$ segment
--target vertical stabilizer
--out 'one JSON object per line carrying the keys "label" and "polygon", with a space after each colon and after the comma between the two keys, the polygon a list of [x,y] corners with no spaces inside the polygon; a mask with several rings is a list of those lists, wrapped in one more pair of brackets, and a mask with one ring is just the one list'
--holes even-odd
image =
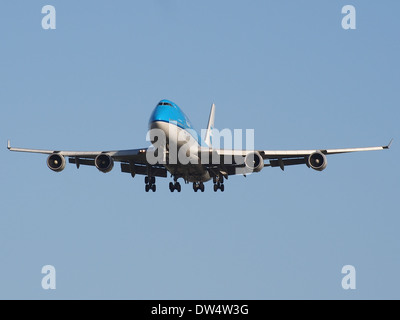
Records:
{"label": "vertical stabilizer", "polygon": [[212,104],[207,129],[205,138],[205,142],[211,149],[212,145],[212,131],[214,128],[215,110],[215,104]]}

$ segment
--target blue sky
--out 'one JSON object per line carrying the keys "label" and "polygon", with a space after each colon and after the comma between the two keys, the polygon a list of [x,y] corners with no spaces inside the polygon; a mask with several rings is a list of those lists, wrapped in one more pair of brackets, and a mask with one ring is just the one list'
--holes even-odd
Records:
{"label": "blue sky", "polygon": [[[260,299],[291,298],[344,299],[399,298],[400,275],[399,194],[400,189],[399,152],[400,23],[398,19],[399,1],[345,1],[192,1],[174,0],[126,1],[5,1],[0,4],[0,111],[1,164],[0,169],[0,298],[73,299]],[[216,102],[216,128],[255,129],[255,146],[260,149],[289,149],[379,146],[395,138],[391,151],[331,156],[326,171],[317,172],[302,166],[289,167],[283,172],[276,168],[268,168],[247,178],[230,177],[224,193],[212,193],[212,183],[207,184],[205,193],[194,193],[191,186],[184,186],[180,194],[168,191],[169,179],[157,180],[157,193],[145,193],[143,178],[120,173],[118,165],[110,174],[99,173],[95,168],[67,166],[64,172],[56,175],[46,167],[46,156],[12,153],[6,150],[7,138],[18,147],[75,150],[106,150],[144,147],[149,116],[156,103],[163,98],[177,102],[198,129],[205,128],[211,103]],[[357,11],[357,29],[345,31],[341,26],[341,7],[353,4]],[[52,4],[57,12],[57,30],[41,29],[41,7]],[[41,267],[53,264],[57,272],[57,290],[43,291]],[[343,291],[341,268],[352,264],[357,270],[357,290]]]}

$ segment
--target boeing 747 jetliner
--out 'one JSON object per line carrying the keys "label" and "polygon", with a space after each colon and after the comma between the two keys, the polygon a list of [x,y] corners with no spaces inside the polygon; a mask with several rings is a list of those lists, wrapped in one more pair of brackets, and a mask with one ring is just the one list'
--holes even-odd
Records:
{"label": "boeing 747 jetliner", "polygon": [[[286,166],[304,164],[317,171],[322,171],[327,167],[327,155],[353,152],[389,149],[392,141],[386,146],[360,148],[297,150],[242,150],[213,148],[212,141],[215,112],[215,104],[212,105],[204,141],[194,129],[189,119],[176,104],[168,100],[161,100],[152,113],[149,122],[149,129],[165,135],[165,146],[157,150],[162,152],[161,158],[165,161],[149,161],[157,154],[155,145],[162,140],[151,139],[154,146],[148,148],[125,150],[89,152],[45,150],[13,148],[8,140],[8,149],[12,151],[33,153],[48,154],[47,164],[50,169],[56,172],[60,172],[66,167],[66,158],[78,168],[82,165],[94,166],[100,171],[106,173],[112,170],[115,162],[120,162],[122,172],[130,173],[133,178],[136,174],[145,176],[145,191],[156,191],[156,177],[167,177],[169,172],[174,181],[168,184],[171,192],[181,192],[181,186],[177,179],[183,179],[186,183],[193,182],[193,190],[204,192],[204,183],[212,179],[215,192],[219,190],[224,191],[224,180],[230,176],[240,174],[245,175],[252,172],[259,172],[265,167],[280,167],[283,171]],[[190,151],[184,162],[180,156],[172,157],[171,146],[176,146],[177,154],[181,148]],[[179,139],[182,135],[186,137],[184,143]],[[151,153],[153,157],[149,157]]]}

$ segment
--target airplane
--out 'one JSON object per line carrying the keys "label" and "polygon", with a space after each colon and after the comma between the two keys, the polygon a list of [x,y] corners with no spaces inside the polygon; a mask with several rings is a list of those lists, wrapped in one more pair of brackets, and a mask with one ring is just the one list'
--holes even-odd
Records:
{"label": "airplane", "polygon": [[[228,179],[230,175],[246,174],[260,171],[265,167],[279,167],[282,171],[287,166],[304,164],[317,171],[323,171],[327,166],[327,155],[366,151],[373,151],[389,149],[393,140],[386,146],[359,148],[330,149],[292,150],[249,150],[223,149],[213,148],[212,139],[215,115],[215,104],[212,104],[204,141],[194,129],[189,119],[178,105],[168,100],[161,100],[157,105],[151,115],[149,122],[149,130],[158,130],[165,134],[166,144],[162,152],[164,161],[150,162],[148,155],[155,151],[154,145],[158,139],[151,140],[152,146],[146,148],[125,150],[87,152],[29,149],[11,147],[10,139],[7,146],[10,151],[44,154],[48,155],[47,162],[48,168],[55,172],[62,172],[66,166],[66,158],[79,169],[80,165],[95,166],[100,172],[107,173],[114,168],[114,162],[120,162],[122,172],[130,173],[133,178],[136,174],[145,176],[145,192],[156,192],[156,177],[167,177],[169,173],[174,180],[168,184],[171,192],[181,192],[181,186],[177,179],[183,179],[186,184],[193,183],[193,190],[204,192],[205,188],[204,183],[212,179],[214,192],[220,191],[224,192],[224,179]],[[170,161],[171,157],[169,146],[176,145],[179,150],[184,144],[176,138],[182,133],[187,137],[186,141],[191,151],[196,150],[191,155],[196,161],[185,163],[179,159],[175,162]]]}

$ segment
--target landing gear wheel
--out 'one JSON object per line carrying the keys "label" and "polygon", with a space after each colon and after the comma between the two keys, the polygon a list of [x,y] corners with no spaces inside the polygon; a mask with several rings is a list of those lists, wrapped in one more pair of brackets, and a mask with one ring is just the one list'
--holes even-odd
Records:
{"label": "landing gear wheel", "polygon": [[202,181],[200,184],[200,188],[201,192],[204,192],[205,189],[204,184]]}
{"label": "landing gear wheel", "polygon": [[147,175],[145,178],[145,184],[149,184],[149,178]]}
{"label": "landing gear wheel", "polygon": [[156,186],[154,183],[151,187],[151,190],[154,192],[156,192]]}
{"label": "landing gear wheel", "polygon": [[217,193],[218,187],[218,185],[216,184],[215,183],[213,188],[215,193],[216,191]]}
{"label": "landing gear wheel", "polygon": [[169,184],[169,188],[171,192],[174,192],[175,188],[174,184],[171,182]]}
{"label": "landing gear wheel", "polygon": [[175,189],[179,192],[181,192],[181,186],[179,182],[176,182],[175,185]]}
{"label": "landing gear wheel", "polygon": [[147,193],[148,191],[149,193],[150,187],[147,183],[145,186],[145,190]]}
{"label": "landing gear wheel", "polygon": [[150,180],[151,183],[149,184],[155,184],[156,180],[155,177],[151,177]]}
{"label": "landing gear wheel", "polygon": [[221,184],[220,188],[221,192],[224,192],[224,184]]}

